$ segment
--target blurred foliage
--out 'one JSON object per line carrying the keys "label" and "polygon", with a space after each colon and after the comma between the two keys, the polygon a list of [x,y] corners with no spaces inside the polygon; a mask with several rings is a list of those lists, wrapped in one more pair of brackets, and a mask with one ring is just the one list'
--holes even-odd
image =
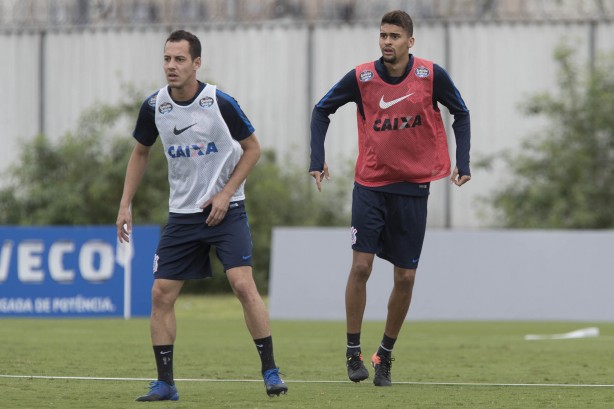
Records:
{"label": "blurred foliage", "polygon": [[[37,135],[30,144],[25,144],[18,164],[8,171],[9,185],[0,191],[0,223],[20,225],[85,225],[114,224],[122,192],[126,166],[135,143],[123,133],[122,137],[110,135],[109,131],[119,124],[124,116],[136,117],[140,103],[136,99],[131,103],[114,107],[108,106],[98,106],[85,112],[81,117],[76,131],[68,133],[57,142],[53,142],[43,135]],[[168,182],[166,178],[166,161],[162,152],[154,152],[151,156],[147,177],[143,181],[133,205],[133,217],[142,223],[163,224],[168,206]]]}
{"label": "blurred foliage", "polygon": [[509,170],[510,180],[497,190],[492,197],[486,199],[488,204],[494,208],[501,226],[515,228],[548,228],[597,229],[614,228],[614,213],[612,209],[614,201],[614,100],[614,55],[598,59],[592,71],[583,61],[577,61],[575,53],[568,47],[559,47],[554,55],[559,66],[557,95],[549,92],[533,95],[523,107],[527,116],[539,116],[547,118],[547,127],[523,141],[519,153],[505,152],[499,156]]}
{"label": "blurred foliage", "polygon": [[[126,167],[135,142],[129,135],[143,99],[141,94],[127,85],[128,102],[114,106],[99,105],[84,112],[75,131],[68,133],[57,142],[53,142],[43,135],[36,136],[30,143],[25,144],[17,165],[10,168],[3,177],[6,182],[4,188],[0,190],[0,224],[11,225],[114,225],[124,184]],[[288,163],[279,163],[273,152],[265,151],[246,182],[246,205],[254,243],[254,275],[260,291],[264,293],[268,288],[272,227],[277,226],[339,226],[349,224],[348,198],[352,184],[350,179],[337,178],[336,183],[326,185],[326,193],[319,194],[307,170]],[[158,148],[152,149],[148,168],[133,202],[132,212],[135,225],[156,224],[163,227],[167,220],[169,192],[166,157],[157,141]],[[189,282],[183,289],[187,292],[227,292],[231,291],[222,268],[212,250],[211,254],[215,273],[212,279]]]}

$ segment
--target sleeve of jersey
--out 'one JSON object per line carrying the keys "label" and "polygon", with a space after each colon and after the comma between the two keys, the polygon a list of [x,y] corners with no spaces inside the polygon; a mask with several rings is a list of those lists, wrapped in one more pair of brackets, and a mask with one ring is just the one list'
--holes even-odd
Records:
{"label": "sleeve of jersey", "polygon": [[140,143],[146,146],[152,146],[155,142],[159,133],[155,123],[155,99],[157,92],[148,97],[142,104],[140,108],[135,127],[133,131],[133,137]]}
{"label": "sleeve of jersey", "polygon": [[311,158],[309,171],[322,171],[325,161],[325,154],[324,143],[330,120],[329,116],[335,113],[337,109],[349,102],[356,102],[362,110],[359,88],[356,79],[355,68],[349,72],[337,83],[331,88],[328,92],[315,106],[312,112],[311,125]]}
{"label": "sleeve of jersey", "polygon": [[447,72],[441,67],[434,63],[434,72],[433,95],[434,103],[438,102],[447,107],[450,113],[455,117],[452,126],[455,135],[456,145],[456,165],[461,176],[466,175],[471,175],[470,166],[470,144],[471,140],[470,123],[470,114],[458,90]]}
{"label": "sleeve of jersey", "polygon": [[244,113],[236,100],[232,97],[218,89],[216,93],[219,108],[222,116],[227,125],[232,136],[235,140],[240,141],[248,137],[253,134],[255,130],[248,118]]}

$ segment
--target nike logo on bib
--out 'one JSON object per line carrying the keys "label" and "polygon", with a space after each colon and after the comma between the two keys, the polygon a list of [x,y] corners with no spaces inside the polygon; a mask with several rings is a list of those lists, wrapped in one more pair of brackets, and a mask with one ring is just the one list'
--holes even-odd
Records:
{"label": "nike logo on bib", "polygon": [[188,129],[192,127],[198,123],[195,123],[187,127],[181,129],[177,129],[175,125],[173,132],[174,134],[175,135],[179,135]]}
{"label": "nike logo on bib", "polygon": [[384,96],[382,96],[379,103],[379,107],[382,109],[386,109],[407,98],[414,94],[415,93],[411,93],[409,94],[401,97],[388,102],[384,102]]}

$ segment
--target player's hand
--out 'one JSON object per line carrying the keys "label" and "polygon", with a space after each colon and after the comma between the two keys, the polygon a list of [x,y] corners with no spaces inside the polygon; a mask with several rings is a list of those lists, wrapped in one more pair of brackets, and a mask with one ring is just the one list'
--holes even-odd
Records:
{"label": "player's hand", "polygon": [[458,186],[461,186],[470,180],[471,180],[471,176],[467,175],[459,176],[458,167],[455,167],[451,177],[450,181]]}
{"label": "player's hand", "polygon": [[329,169],[328,171],[328,166],[325,162],[324,167],[322,171],[313,171],[309,172],[312,177],[314,177],[318,191],[322,192],[320,191],[323,189],[321,188],[321,184],[324,179],[329,180],[330,180]]}
{"label": "player's hand", "polygon": [[116,222],[117,232],[117,236],[120,242],[121,243],[130,241],[130,236],[132,229],[132,219],[131,212],[129,207],[120,207],[117,218]]}
{"label": "player's hand", "polygon": [[205,222],[209,226],[216,226],[222,222],[228,210],[231,196],[227,194],[222,191],[199,207],[203,209],[210,205],[211,205],[211,210]]}

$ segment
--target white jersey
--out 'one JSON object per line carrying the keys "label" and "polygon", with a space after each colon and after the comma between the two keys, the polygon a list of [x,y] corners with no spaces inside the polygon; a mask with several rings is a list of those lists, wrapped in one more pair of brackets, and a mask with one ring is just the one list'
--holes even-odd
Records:
{"label": "white jersey", "polygon": [[[221,114],[216,97],[216,86],[207,83],[203,90],[190,105],[184,106],[176,104],[169,95],[166,86],[159,90],[156,100],[155,113],[155,122],[164,148],[168,163],[168,176],[170,188],[169,211],[173,213],[192,213],[203,212],[200,206],[222,190],[228,181],[243,153],[240,143],[233,138]],[[232,196],[231,201],[244,200],[244,182]]]}

